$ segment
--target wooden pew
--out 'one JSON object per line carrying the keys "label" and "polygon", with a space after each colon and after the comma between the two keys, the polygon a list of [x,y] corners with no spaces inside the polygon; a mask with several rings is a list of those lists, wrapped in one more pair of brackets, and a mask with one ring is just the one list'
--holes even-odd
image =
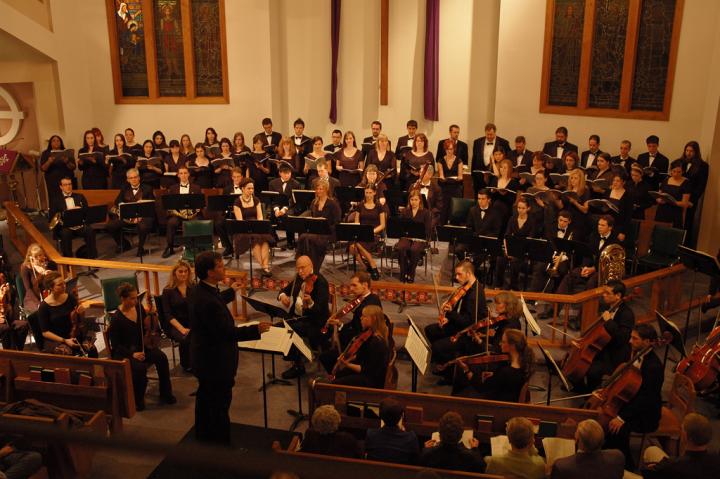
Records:
{"label": "wooden pew", "polygon": [[[597,411],[582,409],[556,407],[540,405],[503,402],[392,390],[375,389],[349,386],[335,385],[312,380],[309,389],[309,406],[311,415],[316,407],[326,404],[334,405],[341,415],[343,428],[354,430],[362,430],[379,427],[379,419],[372,417],[357,417],[347,414],[358,406],[369,405],[376,409],[384,398],[391,397],[406,407],[404,423],[407,428],[413,430],[420,436],[429,436],[438,429],[439,418],[446,412],[454,411],[460,414],[466,428],[476,430],[476,437],[482,442],[489,442],[490,437],[504,434],[507,421],[513,417],[525,417],[545,423],[551,429],[556,428],[555,437],[573,438],[577,424],[582,420],[599,418]],[[541,439],[545,424],[541,424],[541,429],[536,439]]]}
{"label": "wooden pew", "polygon": [[[50,477],[68,479],[89,477],[92,467],[92,461],[94,454],[94,450],[88,447],[60,441],[49,441],[40,445],[46,452],[44,456],[45,464],[49,472]],[[63,413],[57,418],[52,418],[11,414],[0,414],[0,420],[7,425],[30,426],[38,426],[44,428],[52,428],[63,432],[78,431],[91,431],[103,435],[107,434],[108,427],[104,411],[98,411],[94,413],[67,410],[69,413]],[[84,424],[80,427],[71,427],[68,414],[71,413],[82,418]]]}
{"label": "wooden pew", "polygon": [[[121,432],[123,417],[130,418],[136,413],[130,365],[128,360],[119,361],[104,359],[95,359],[17,351],[2,349],[0,353],[0,373],[2,377],[2,401],[8,403],[29,398],[33,398],[63,408],[94,413],[100,409],[106,413],[111,432]],[[90,372],[94,382],[92,386],[32,380],[30,370],[36,366],[49,369],[67,368],[71,371],[85,370]]]}
{"label": "wooden pew", "polygon": [[314,472],[313,477],[319,479],[343,477],[345,472],[345,477],[364,477],[376,479],[413,478],[420,470],[431,470],[442,478],[478,478],[501,479],[501,476],[486,474],[428,468],[418,466],[398,464],[359,459],[329,456],[285,450],[275,450],[284,459],[293,459],[304,466],[312,467]]}

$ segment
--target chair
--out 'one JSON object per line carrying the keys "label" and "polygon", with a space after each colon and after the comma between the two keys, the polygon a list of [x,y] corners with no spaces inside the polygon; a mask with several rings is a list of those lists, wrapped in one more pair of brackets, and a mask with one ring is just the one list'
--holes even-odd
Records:
{"label": "chair", "polygon": [[398,376],[399,374],[396,366],[397,352],[395,348],[393,348],[391,353],[391,357],[387,367],[385,381],[384,385],[384,389],[391,390],[396,390],[398,382]]}
{"label": "chair", "polygon": [[461,225],[465,223],[470,210],[475,204],[475,200],[473,199],[453,197],[451,200],[451,205],[449,219],[449,223],[453,225]]}
{"label": "chair", "polygon": [[131,276],[110,278],[101,280],[101,287],[104,305],[103,332],[103,337],[105,341],[108,352],[112,352],[109,344],[106,332],[109,321],[110,314],[116,310],[120,304],[120,299],[117,294],[116,291],[119,285],[123,283],[129,283],[137,288],[138,284],[136,276]]}
{"label": "chair", "polygon": [[684,242],[686,231],[675,228],[655,225],[653,229],[649,253],[638,260],[638,264],[652,270],[656,270],[676,264],[679,258],[678,251],[678,246]]}
{"label": "chair", "polygon": [[694,410],[694,404],[696,396],[696,392],[692,380],[682,374],[676,373],[673,379],[672,389],[669,394],[668,400],[668,404],[662,407],[661,412],[661,416],[658,427],[654,432],[642,434],[640,450],[641,458],[647,437],[657,438],[666,440],[665,450],[669,452],[669,446],[674,446],[674,456],[679,455],[679,448],[682,423],[686,415]]}
{"label": "chair", "polygon": [[197,254],[204,251],[213,250],[213,224],[212,220],[189,220],[183,222],[183,241],[185,248],[183,252],[182,259],[187,261],[192,262]]}
{"label": "chair", "polygon": [[164,310],[162,300],[162,296],[157,296],[153,295],[153,300],[157,310],[160,326],[162,330],[170,341],[171,343],[171,349],[173,362],[173,366],[177,365],[176,364],[176,348],[179,348],[179,344],[167,333],[173,326],[169,322]]}

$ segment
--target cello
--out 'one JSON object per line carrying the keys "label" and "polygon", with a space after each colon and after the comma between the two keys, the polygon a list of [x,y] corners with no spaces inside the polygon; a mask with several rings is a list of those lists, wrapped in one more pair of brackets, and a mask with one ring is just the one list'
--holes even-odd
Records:
{"label": "cello", "polygon": [[693,383],[697,391],[702,392],[709,392],[716,384],[720,370],[720,326],[713,329],[702,346],[695,345],[690,354],[679,362],[676,371],[681,374],[689,378]]}

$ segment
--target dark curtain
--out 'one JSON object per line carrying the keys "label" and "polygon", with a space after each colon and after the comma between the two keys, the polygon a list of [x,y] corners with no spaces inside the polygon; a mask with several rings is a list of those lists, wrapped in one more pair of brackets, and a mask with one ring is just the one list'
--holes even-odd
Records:
{"label": "dark curtain", "polygon": [[426,23],[424,77],[424,115],[427,120],[437,121],[439,118],[438,97],[439,85],[439,41],[440,35],[439,28],[440,0],[427,0],[426,7]]}
{"label": "dark curtain", "polygon": [[332,55],[331,78],[331,101],[329,118],[333,124],[337,122],[337,88],[338,84],[337,75],[338,55],[339,51],[340,31],[341,5],[341,0],[331,0],[331,43]]}

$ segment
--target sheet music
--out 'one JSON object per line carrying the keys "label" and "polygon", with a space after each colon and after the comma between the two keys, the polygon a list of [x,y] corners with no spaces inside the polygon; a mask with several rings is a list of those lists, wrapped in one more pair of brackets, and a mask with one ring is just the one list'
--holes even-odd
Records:
{"label": "sheet music", "polygon": [[491,448],[491,456],[499,456],[507,454],[511,451],[511,446],[508,439],[507,435],[498,435],[490,438]]}
{"label": "sheet music", "polygon": [[541,440],[545,451],[546,461],[547,465],[551,466],[558,459],[574,455],[576,451],[575,447],[576,447],[574,439],[552,437],[546,437]]}
{"label": "sheet music", "polygon": [[404,347],[410,355],[411,359],[423,376],[424,376],[430,363],[431,349],[424,336],[419,331],[416,324],[408,314],[407,316],[410,327],[408,329],[408,334],[405,342]]}
{"label": "sheet music", "polygon": [[[292,337],[292,331],[288,331],[287,327],[271,327],[268,331],[262,334],[260,340],[238,341],[238,347],[243,348],[282,353],[286,356],[293,344]],[[257,326],[258,321],[244,323],[241,327]]]}
{"label": "sheet music", "polygon": [[521,302],[524,316],[528,325],[536,335],[541,336],[541,330],[540,326],[534,318],[527,305],[522,294],[521,295]]}
{"label": "sheet music", "polygon": [[312,352],[305,342],[301,336],[292,330],[287,321],[283,319],[283,324],[291,339],[291,345],[295,345],[295,346],[300,352],[304,356],[308,359],[308,361],[312,362],[313,358]]}
{"label": "sheet music", "polygon": [[[470,449],[472,448],[471,441],[473,438],[473,429],[464,429],[460,442],[467,448]],[[438,431],[432,433],[431,439],[437,442],[440,442],[440,436]],[[509,447],[509,442],[508,445]]]}

